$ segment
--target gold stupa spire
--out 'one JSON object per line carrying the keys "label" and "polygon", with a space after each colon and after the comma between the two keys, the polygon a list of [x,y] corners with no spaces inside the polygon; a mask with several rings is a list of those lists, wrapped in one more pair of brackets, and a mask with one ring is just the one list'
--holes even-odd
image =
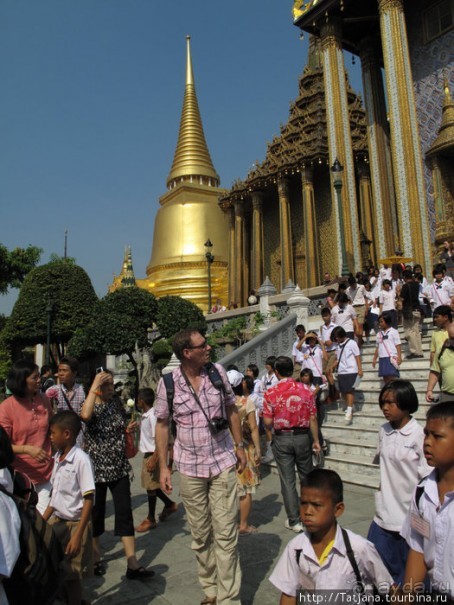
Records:
{"label": "gold stupa spire", "polygon": [[114,276],[112,284],[109,286],[108,291],[112,292],[120,288],[127,287],[131,287],[136,286],[136,281],[133,268],[132,257],[132,253],[131,246],[125,246],[124,257],[121,271],[118,276]]}
{"label": "gold stupa spire", "polygon": [[194,182],[218,188],[220,180],[214,168],[205,138],[195,88],[191,57],[190,36],[186,36],[187,48],[186,82],[183,106],[180,123],[179,136],[172,166],[167,181],[167,188],[172,189],[179,183],[186,181]]}

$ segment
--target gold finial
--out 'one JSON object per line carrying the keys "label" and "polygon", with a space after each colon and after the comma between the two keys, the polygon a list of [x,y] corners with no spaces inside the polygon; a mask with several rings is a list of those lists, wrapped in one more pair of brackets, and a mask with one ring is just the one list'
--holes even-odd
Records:
{"label": "gold finial", "polygon": [[180,182],[195,178],[203,183],[215,187],[219,186],[219,177],[214,168],[208,149],[203,129],[195,88],[191,57],[190,36],[186,35],[187,54],[186,67],[186,84],[177,145],[172,166],[167,181],[167,186],[170,188]]}

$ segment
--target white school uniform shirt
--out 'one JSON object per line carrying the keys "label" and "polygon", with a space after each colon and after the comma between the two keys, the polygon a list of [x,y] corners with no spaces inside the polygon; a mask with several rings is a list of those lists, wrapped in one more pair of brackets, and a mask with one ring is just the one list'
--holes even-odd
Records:
{"label": "white school uniform shirt", "polygon": [[[434,469],[424,482],[424,491],[417,506],[413,495],[410,507],[400,533],[406,540],[411,549],[424,555],[424,560],[427,567],[431,588],[447,595],[449,599],[454,599],[454,492],[449,492],[445,495],[443,504],[440,503],[436,478],[438,470]],[[412,515],[422,518],[429,525],[429,537],[423,536],[412,524]]]}
{"label": "white school uniform shirt", "polygon": [[423,442],[424,438],[423,427],[413,417],[402,429],[394,429],[388,421],[380,427],[376,457],[374,461],[380,464],[380,490],[375,493],[375,507],[376,511],[374,521],[380,527],[389,531],[399,532],[402,528],[415,488],[419,481],[430,473],[431,469],[426,462],[423,452]]}
{"label": "white school uniform shirt", "polygon": [[342,344],[340,343],[336,351],[337,359],[340,360],[337,369],[338,374],[349,374],[358,373],[358,365],[356,360],[356,356],[360,356],[360,351],[356,342],[351,339],[346,339]]}
{"label": "white school uniform shirt", "polygon": [[393,356],[397,356],[397,346],[401,344],[401,340],[398,331],[392,327],[391,327],[384,331],[380,330],[378,333],[376,339],[378,350],[378,354],[379,358],[385,358]]}
{"label": "white school uniform shirt", "polygon": [[280,381],[279,380],[274,372],[270,375],[267,372],[262,378],[262,389],[264,393],[271,387],[278,383]]}
{"label": "white school uniform shirt", "polygon": [[299,343],[299,339],[297,339],[294,343],[292,349],[292,355],[294,359],[295,363],[301,363],[303,359],[303,355],[301,351],[297,349],[297,344]]}
{"label": "white school uniform shirt", "polygon": [[[270,582],[283,593],[295,597],[298,589],[309,590],[323,589],[328,590],[352,590],[357,583],[355,574],[346,553],[346,548],[340,527],[337,526],[333,547],[321,566],[311,543],[308,531],[301,533],[289,542],[269,578]],[[387,591],[393,583],[392,578],[383,563],[374,545],[359,535],[347,530],[357,564],[368,594],[372,594],[372,584]],[[301,550],[299,564],[297,560],[296,550]]]}
{"label": "white school uniform shirt", "polygon": [[371,287],[371,292],[370,292],[374,299],[376,300],[378,299],[382,288],[382,284],[381,279],[377,279],[376,283]]}
{"label": "white school uniform shirt", "polygon": [[61,519],[72,521],[76,521],[80,520],[81,515],[84,502],[84,496],[95,492],[94,474],[90,457],[76,444],[68,453],[64,460],[60,462],[61,452],[57,452],[54,457],[54,465],[51,478],[52,489],[50,501],[50,506],[54,508],[54,514]]}
{"label": "white school uniform shirt", "polygon": [[323,361],[323,352],[320,346],[318,344],[313,348],[306,344],[302,348],[303,355],[302,368],[306,368],[310,369],[313,373],[314,377],[321,377],[323,373],[322,369]]}
{"label": "white school uniform shirt", "polygon": [[379,272],[380,273],[380,277],[382,280],[387,279],[391,279],[392,271],[392,269],[390,268],[386,268],[382,267]]}
{"label": "white school uniform shirt", "polygon": [[152,453],[156,450],[155,435],[155,430],[157,419],[154,412],[154,408],[151,408],[142,414],[141,419],[140,428],[139,451],[142,453]]}
{"label": "white school uniform shirt", "polygon": [[353,319],[356,319],[357,315],[352,305],[348,304],[344,308],[340,308],[339,305],[335,305],[332,309],[331,313],[332,321],[338,326],[343,327],[346,332],[354,332]]}
{"label": "white school uniform shirt", "polygon": [[451,299],[454,295],[454,287],[448,282],[442,280],[439,284],[434,281],[427,289],[427,294],[432,304],[433,308],[435,308],[441,305],[451,305]]}
{"label": "white school uniform shirt", "polygon": [[327,326],[324,322],[320,327],[319,333],[321,339],[325,346],[325,350],[328,352],[336,350],[337,346],[336,343],[333,343],[329,346],[326,345],[326,341],[331,340],[331,334],[332,330],[337,326],[332,320]]}
{"label": "white school uniform shirt", "polygon": [[363,285],[358,284],[354,287],[351,286],[347,288],[346,292],[352,302],[352,306],[358,306],[365,305],[366,301],[366,297],[367,291]]}
{"label": "white school uniform shirt", "polygon": [[19,533],[21,526],[21,521],[14,500],[6,494],[0,492],[0,534],[4,539],[0,539],[0,605],[8,605],[8,600],[3,587],[2,577],[10,577],[20,553]]}
{"label": "white school uniform shirt", "polygon": [[390,291],[382,290],[379,295],[379,303],[383,305],[382,312],[396,309],[395,304],[395,293],[392,289],[388,290]]}

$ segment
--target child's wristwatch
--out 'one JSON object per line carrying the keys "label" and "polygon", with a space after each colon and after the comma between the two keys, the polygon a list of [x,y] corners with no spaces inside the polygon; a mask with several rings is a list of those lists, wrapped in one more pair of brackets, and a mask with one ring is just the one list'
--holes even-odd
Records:
{"label": "child's wristwatch", "polygon": [[244,449],[245,447],[245,443],[242,441],[237,444],[236,445],[237,448],[241,448]]}

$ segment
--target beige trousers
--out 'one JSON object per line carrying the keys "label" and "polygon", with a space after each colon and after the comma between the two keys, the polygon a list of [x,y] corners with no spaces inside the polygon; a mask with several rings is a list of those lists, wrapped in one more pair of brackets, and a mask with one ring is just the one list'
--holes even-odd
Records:
{"label": "beige trousers", "polygon": [[420,311],[412,311],[412,319],[407,319],[403,318],[403,326],[405,337],[408,341],[409,349],[411,354],[421,355],[423,354],[422,347],[421,335],[420,331],[421,315]]}
{"label": "beige trousers", "polygon": [[237,547],[238,536],[237,521],[238,506],[237,495],[237,481],[235,468],[231,467],[217,476],[209,478],[197,478],[180,474],[180,491],[192,535],[192,550],[196,553],[199,580],[205,595],[209,597],[217,597],[217,605],[240,605],[241,572]]}

